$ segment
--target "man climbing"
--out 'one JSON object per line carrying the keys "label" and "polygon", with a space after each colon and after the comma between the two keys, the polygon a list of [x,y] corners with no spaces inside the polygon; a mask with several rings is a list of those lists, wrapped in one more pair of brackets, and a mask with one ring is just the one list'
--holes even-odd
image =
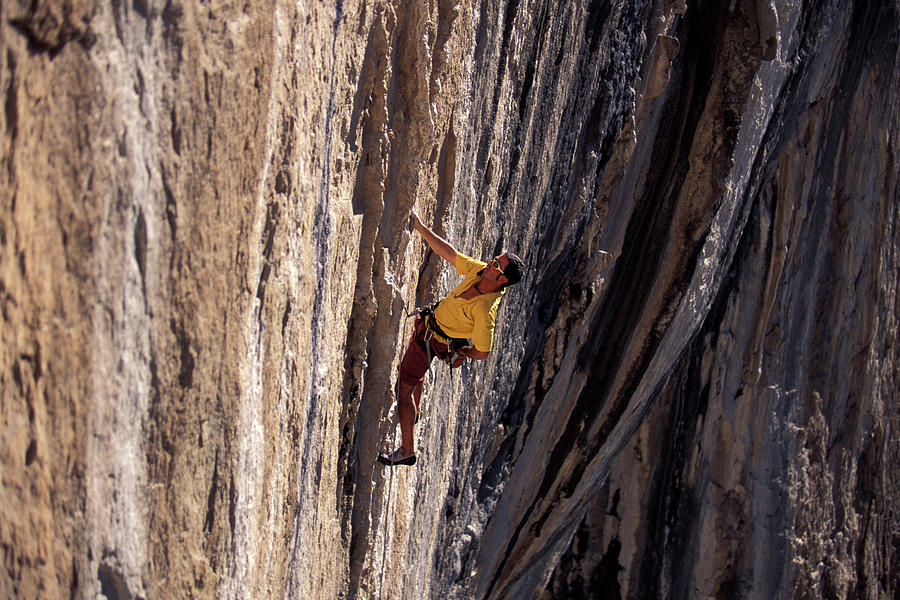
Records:
{"label": "man climbing", "polygon": [[391,453],[379,454],[378,461],[390,466],[415,464],[414,427],[418,415],[424,380],[433,356],[442,359],[453,368],[460,365],[467,358],[484,360],[491,350],[497,310],[506,287],[519,282],[525,266],[519,257],[511,253],[503,253],[486,263],[465,256],[423,224],[413,212],[410,218],[411,229],[419,232],[434,252],[454,266],[464,280],[432,309],[427,309],[417,315],[413,333],[400,367],[397,399],[402,445]]}

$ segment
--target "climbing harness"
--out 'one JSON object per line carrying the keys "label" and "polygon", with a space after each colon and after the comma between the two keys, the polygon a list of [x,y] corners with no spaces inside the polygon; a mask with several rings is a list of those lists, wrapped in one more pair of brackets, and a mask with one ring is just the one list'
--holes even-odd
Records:
{"label": "climbing harness", "polygon": [[412,313],[407,312],[408,317],[415,316],[419,317],[425,330],[425,333],[421,341],[427,354],[429,365],[433,357],[430,341],[434,339],[439,343],[443,344],[447,347],[448,355],[442,358],[448,365],[451,370],[451,376],[454,364],[460,355],[458,353],[459,348],[469,345],[469,340],[465,338],[454,338],[449,336],[441,329],[434,316],[434,310],[438,307],[439,301],[429,306],[416,308]]}
{"label": "climbing harness", "polygon": [[[436,302],[429,306],[415,308],[412,312],[406,311],[407,317],[415,316],[421,319],[421,325],[417,322],[415,335],[417,339],[418,330],[420,326],[425,328],[425,334],[421,340],[415,339],[421,344],[426,353],[429,366],[434,355],[430,341],[434,339],[447,347],[447,355],[439,358],[448,364],[451,387],[453,383],[453,369],[459,367],[466,361],[454,368],[454,363],[461,356],[458,352],[459,349],[470,344],[469,340],[465,338],[452,338],[441,329],[434,316],[434,311],[440,302]],[[434,373],[429,369],[428,373]]]}

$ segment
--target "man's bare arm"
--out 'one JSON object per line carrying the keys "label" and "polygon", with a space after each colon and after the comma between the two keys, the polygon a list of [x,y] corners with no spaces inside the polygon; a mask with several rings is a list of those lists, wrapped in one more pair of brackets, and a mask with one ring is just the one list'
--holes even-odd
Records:
{"label": "man's bare arm", "polygon": [[410,218],[410,222],[413,229],[419,232],[434,252],[455,266],[455,261],[457,250],[445,240],[434,233],[431,229],[424,225],[416,214],[412,212]]}

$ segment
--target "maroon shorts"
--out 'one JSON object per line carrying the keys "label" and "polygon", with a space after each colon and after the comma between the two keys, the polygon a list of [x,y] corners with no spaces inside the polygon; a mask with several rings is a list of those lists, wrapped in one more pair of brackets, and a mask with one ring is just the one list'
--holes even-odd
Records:
{"label": "maroon shorts", "polygon": [[414,331],[400,366],[400,379],[404,384],[415,386],[422,383],[430,366],[430,358],[437,357],[445,361],[448,355],[448,348],[446,344],[439,342],[433,337],[427,343],[430,347],[430,356],[426,349],[425,337],[427,330],[422,316],[418,315],[415,322]]}

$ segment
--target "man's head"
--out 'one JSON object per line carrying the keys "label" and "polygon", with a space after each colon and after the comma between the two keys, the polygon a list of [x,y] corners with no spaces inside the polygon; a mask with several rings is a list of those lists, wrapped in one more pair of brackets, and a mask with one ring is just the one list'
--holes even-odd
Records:
{"label": "man's head", "polygon": [[483,273],[483,277],[491,281],[495,281],[499,286],[504,288],[520,281],[524,270],[524,263],[518,256],[512,253],[503,253],[490,260]]}

